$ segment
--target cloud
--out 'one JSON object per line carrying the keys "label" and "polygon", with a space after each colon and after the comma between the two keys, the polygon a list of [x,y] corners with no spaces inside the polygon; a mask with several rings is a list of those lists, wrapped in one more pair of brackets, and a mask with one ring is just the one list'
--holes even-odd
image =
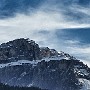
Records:
{"label": "cloud", "polygon": [[28,14],[28,12],[33,13],[31,12],[35,12],[33,11],[39,8],[40,5],[41,7],[42,2],[43,4],[45,0],[0,0],[0,19],[4,19],[8,18],[13,17],[17,14],[15,13],[21,13]]}
{"label": "cloud", "polygon": [[[17,14],[16,17],[13,18],[9,18],[0,20],[0,34],[1,42],[5,42],[13,39],[23,37],[27,38],[29,37],[31,39],[36,40],[34,41],[41,43],[39,44],[46,45],[51,47],[55,47],[56,48],[58,43],[59,43],[60,40],[63,44],[63,40],[58,39],[55,33],[58,29],[60,34],[61,33],[64,31],[62,29],[78,28],[85,28],[90,27],[90,25],[88,24],[84,24],[86,23],[82,24],[78,23],[73,20],[73,21],[66,20],[67,16],[62,13],[63,12],[53,11],[44,11],[40,9],[41,10],[36,11],[29,15],[28,13],[28,15],[22,14]],[[40,33],[40,31],[46,31],[49,33],[44,34]],[[54,39],[53,40],[53,41],[50,40]]]}
{"label": "cloud", "polygon": [[[29,15],[19,14],[18,13],[16,17],[8,19],[0,20],[0,26],[12,26],[21,27],[20,25],[24,26],[22,25],[24,25],[25,28],[28,28],[32,30],[43,30],[41,29],[50,30],[60,29],[75,28],[86,28],[90,27],[90,24],[88,24],[82,23],[84,24],[77,23],[73,20],[74,21],[68,21],[66,20],[67,16],[65,15],[64,15],[60,12],[48,12],[38,11]],[[66,16],[66,18],[64,17]]]}
{"label": "cloud", "polygon": [[[50,45],[49,42],[52,38],[55,39],[51,42],[53,43],[54,43],[54,44],[59,42],[57,37],[55,33],[58,29],[61,34],[63,31],[62,29],[80,28],[86,28],[90,27],[90,24],[85,22],[83,23],[79,23],[74,20],[75,19],[71,20],[68,19],[68,15],[64,14],[63,11],[67,11],[64,8],[58,9],[55,5],[54,8],[49,8],[49,6],[45,4],[44,6],[41,6],[41,8],[37,10],[34,11],[36,12],[33,12],[27,15],[20,13],[22,14],[18,13],[17,12],[16,17],[11,18],[3,19],[0,20],[0,34],[1,34],[0,38],[2,38],[1,41],[1,42],[11,40],[16,38],[25,37],[30,37],[28,38],[33,39],[37,42],[43,42],[42,44],[44,45],[44,40],[46,43],[47,41],[50,46],[54,46],[55,45]],[[48,33],[47,34],[43,34],[39,33],[41,31],[48,31]],[[74,13],[74,10],[70,10],[73,11]],[[62,41],[64,40],[59,40]]]}
{"label": "cloud", "polygon": [[[77,18],[76,20],[81,23],[90,23],[90,7],[84,7],[80,5],[76,4],[71,6],[70,5],[69,10],[73,13],[74,17],[78,17]],[[72,15],[72,17],[73,17],[73,16]]]}

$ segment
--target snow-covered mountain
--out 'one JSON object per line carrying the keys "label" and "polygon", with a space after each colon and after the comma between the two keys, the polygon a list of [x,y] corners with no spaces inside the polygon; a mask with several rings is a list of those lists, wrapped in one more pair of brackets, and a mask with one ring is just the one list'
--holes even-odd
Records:
{"label": "snow-covered mountain", "polygon": [[90,68],[82,62],[74,57],[69,55],[69,54],[62,52],[58,52],[54,49],[51,49],[47,47],[41,47],[32,40],[21,38],[22,39],[17,39],[0,45],[0,79],[1,83],[7,84],[11,86],[25,86],[29,87],[33,86],[43,88],[41,89],[56,90],[89,90],[90,88]]}

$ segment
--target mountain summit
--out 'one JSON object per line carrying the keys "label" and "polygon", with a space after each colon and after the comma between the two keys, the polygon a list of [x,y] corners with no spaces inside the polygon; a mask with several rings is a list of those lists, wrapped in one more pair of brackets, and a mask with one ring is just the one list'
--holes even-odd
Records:
{"label": "mountain summit", "polygon": [[39,45],[35,43],[35,41],[27,39],[21,38],[20,39],[16,39],[12,41],[10,41],[6,43],[2,43],[0,46],[0,62],[7,62],[11,61],[24,60],[31,60],[29,61],[35,60],[39,60],[47,58],[52,58],[52,59],[56,57],[56,58],[63,57],[69,59],[74,59],[72,58],[76,59],[72,56],[70,56],[70,55],[63,52],[58,52],[54,49],[51,49],[47,47],[39,47]]}
{"label": "mountain summit", "polygon": [[41,47],[32,40],[21,38],[22,39],[18,39],[4,43],[0,45],[0,79],[1,83],[6,84],[12,86],[29,87],[36,86],[34,87],[39,87],[43,89],[54,90],[86,90],[90,89],[90,68],[82,62],[74,57],[68,54],[61,51],[62,52],[58,52],[54,49],[51,49],[47,47]]}
{"label": "mountain summit", "polygon": [[40,49],[38,45],[39,44],[37,44],[32,40],[29,41],[29,39],[19,38],[21,39],[15,39],[17,40],[10,41],[6,43],[4,43],[0,45],[0,59],[1,61],[6,60],[6,61],[13,60],[23,60],[21,59],[25,60],[23,59],[27,60],[31,60],[35,59],[33,60],[40,59],[39,57]]}

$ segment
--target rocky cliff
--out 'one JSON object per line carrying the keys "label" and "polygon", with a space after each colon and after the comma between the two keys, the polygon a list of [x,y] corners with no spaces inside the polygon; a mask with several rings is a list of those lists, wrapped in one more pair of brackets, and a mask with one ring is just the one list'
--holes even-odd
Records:
{"label": "rocky cliff", "polygon": [[19,39],[15,39],[17,40],[10,41],[6,43],[1,44],[0,47],[0,61],[2,62],[9,61],[14,60],[12,61],[17,60],[23,60],[21,59],[25,60],[23,59],[28,60],[33,60],[40,59],[40,54],[39,56],[40,52],[40,49],[38,45],[39,44],[37,44],[32,40],[21,38]]}
{"label": "rocky cliff", "polygon": [[54,49],[51,49],[47,47],[41,47],[32,40],[30,40],[22,38],[23,39],[17,39],[0,45],[0,62],[5,61],[9,61],[4,63],[4,62],[0,64],[0,82],[11,86],[29,87],[33,86],[43,88],[41,89],[56,90],[88,90],[90,86],[90,68],[82,62],[74,57],[69,55],[69,54],[62,52],[58,52]]}

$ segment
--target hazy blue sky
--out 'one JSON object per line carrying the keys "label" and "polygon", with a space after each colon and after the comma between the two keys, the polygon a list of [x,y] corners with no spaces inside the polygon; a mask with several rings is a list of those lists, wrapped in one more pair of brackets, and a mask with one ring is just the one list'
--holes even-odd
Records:
{"label": "hazy blue sky", "polygon": [[90,0],[0,0],[0,43],[15,39],[24,37],[25,38],[29,38],[34,40],[41,46],[47,46],[51,48],[54,48],[59,51],[63,51],[71,54],[82,60],[90,66],[90,25]]}

